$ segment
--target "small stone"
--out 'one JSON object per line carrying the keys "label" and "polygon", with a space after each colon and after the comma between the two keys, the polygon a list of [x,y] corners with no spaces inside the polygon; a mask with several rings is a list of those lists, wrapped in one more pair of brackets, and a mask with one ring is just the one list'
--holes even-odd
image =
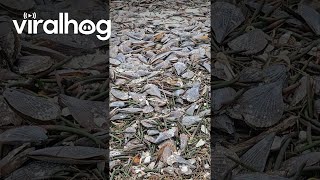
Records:
{"label": "small stone", "polygon": [[196,145],[196,147],[200,147],[204,145],[205,144],[207,143],[203,140],[201,138]]}

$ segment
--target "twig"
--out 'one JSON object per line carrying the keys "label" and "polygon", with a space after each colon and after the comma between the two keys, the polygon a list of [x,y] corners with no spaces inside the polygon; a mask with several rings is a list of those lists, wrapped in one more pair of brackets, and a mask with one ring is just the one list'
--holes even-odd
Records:
{"label": "twig", "polygon": [[58,68],[62,66],[71,60],[73,57],[69,57],[71,56],[68,57],[64,60],[53,66],[48,70],[41,73],[35,76],[33,79],[38,79],[43,77],[49,74]]}
{"label": "twig", "polygon": [[96,95],[89,98],[88,100],[92,101],[97,100],[101,98],[105,97],[109,95],[109,92],[107,91],[103,92],[102,92]]}
{"label": "twig", "polygon": [[[312,136],[311,129],[312,127],[310,122],[308,122],[307,131],[307,141],[310,146],[312,143]],[[313,147],[311,150],[314,151]]]}
{"label": "twig", "polygon": [[76,134],[81,135],[90,139],[96,144],[99,145],[104,148],[108,148],[103,142],[95,137],[91,134],[83,130],[75,128],[69,127],[58,125],[39,125],[42,127],[48,130],[62,131],[67,132],[75,133]]}
{"label": "twig", "polygon": [[222,83],[214,85],[212,85],[212,88],[213,90],[218,89],[229,86],[233,84],[238,81],[240,77],[238,75],[237,77],[230,81],[226,81]]}
{"label": "twig", "polygon": [[67,90],[72,90],[81,85],[83,85],[93,83],[98,81],[102,81],[107,79],[106,77],[104,78],[96,78],[88,79],[75,83],[68,88]]}
{"label": "twig", "polygon": [[320,145],[320,141],[315,141],[311,144],[309,144],[300,148],[295,150],[295,153],[299,153],[309,149],[317,146]]}
{"label": "twig", "polygon": [[278,170],[280,167],[285,154],[286,150],[290,143],[292,139],[293,138],[289,137],[282,146],[279,152],[275,162],[274,169],[274,170]]}
{"label": "twig", "polygon": [[293,62],[299,59],[309,52],[312,48],[316,46],[320,43],[320,39],[318,39],[314,41],[304,49],[301,53],[302,54],[296,55],[296,54],[289,57],[291,62]]}
{"label": "twig", "polygon": [[307,79],[307,94],[308,100],[307,98],[308,102],[308,113],[309,117],[311,117],[312,119],[313,115],[313,94],[312,89],[313,89],[312,85],[313,86],[311,82],[312,82],[311,79],[311,78],[308,74]]}

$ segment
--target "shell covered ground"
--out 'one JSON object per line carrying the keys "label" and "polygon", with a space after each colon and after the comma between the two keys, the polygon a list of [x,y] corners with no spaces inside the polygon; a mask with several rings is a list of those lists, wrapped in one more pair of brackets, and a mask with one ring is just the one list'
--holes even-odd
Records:
{"label": "shell covered ground", "polygon": [[319,143],[320,125],[319,120],[320,70],[319,66],[320,58],[320,20],[320,1],[306,0],[283,1],[263,0],[231,1],[214,1],[211,6],[212,48],[212,113],[211,156],[212,160],[211,171],[213,179],[287,179],[291,178],[298,179],[318,179],[320,155]]}
{"label": "shell covered ground", "polygon": [[134,1],[130,2],[116,1],[111,2],[110,15],[113,27],[110,45],[110,71],[111,75],[110,92],[111,123],[110,158],[110,179],[210,179],[210,66],[210,2],[202,1],[171,1]]}

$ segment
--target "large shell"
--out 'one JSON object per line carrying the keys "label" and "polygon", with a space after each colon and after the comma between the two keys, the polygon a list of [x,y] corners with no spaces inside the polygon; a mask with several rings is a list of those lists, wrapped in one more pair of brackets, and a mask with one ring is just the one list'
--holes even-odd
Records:
{"label": "large shell", "polygon": [[61,114],[60,107],[56,104],[52,102],[45,98],[41,97],[34,96],[20,92],[20,91],[12,89],[6,89],[3,94],[3,95],[10,105],[17,111],[26,116],[33,118],[37,120],[45,121],[57,119],[60,115]]}
{"label": "large shell", "polygon": [[60,164],[51,163],[38,161],[33,161],[35,162],[31,162],[20,168],[16,170],[8,176],[5,180],[17,180],[26,179],[26,177],[32,179],[50,176],[54,175],[57,171],[67,168],[67,166]]}
{"label": "large shell", "polygon": [[232,134],[236,131],[235,130],[233,119],[232,121],[227,115],[223,114],[224,115],[215,116],[213,117],[211,126],[220,130],[226,132],[230,134]]}
{"label": "large shell", "polygon": [[73,57],[68,63],[63,66],[64,68],[79,69],[90,69],[94,67],[101,66],[102,66],[106,65],[108,57],[107,55],[99,54],[90,54],[86,55],[77,57]]}
{"label": "large shell", "polygon": [[245,67],[240,73],[239,80],[239,82],[258,82],[263,80],[264,78],[264,76],[262,70],[258,68],[249,67]]}
{"label": "large shell", "polygon": [[64,95],[60,95],[61,102],[67,106],[70,112],[77,122],[82,126],[90,130],[96,128],[100,128],[106,125],[107,119],[107,103],[103,102],[95,101],[82,100],[72,97]]}
{"label": "large shell", "polygon": [[262,81],[270,83],[271,82],[281,81],[285,81],[287,77],[287,71],[285,66],[284,65],[276,64],[274,65],[272,65],[262,70],[258,68],[249,67],[245,67],[240,73],[239,81],[242,82],[257,82]]}
{"label": "large shell", "polygon": [[52,59],[48,56],[22,56],[18,61],[18,68],[20,73],[23,74],[33,74],[41,72],[46,70],[50,68],[53,64],[53,63]]}
{"label": "large shell", "polygon": [[213,108],[214,110],[218,110],[226,103],[230,101],[235,97],[236,93],[237,92],[233,89],[228,87],[227,88],[223,88],[215,90],[212,91],[213,95],[212,96],[212,100]]}
{"label": "large shell", "polygon": [[260,141],[250,149],[243,155],[241,156],[240,160],[245,164],[259,171],[259,172],[263,172],[265,168],[266,163],[270,152],[271,146],[272,146],[275,135],[275,133],[272,133],[270,134]]}
{"label": "large shell", "polygon": [[267,46],[268,42],[268,38],[266,34],[261,30],[260,29],[256,29],[240,36],[228,43],[228,45],[232,50],[239,51],[243,51],[242,54],[246,55],[255,54],[261,51]]}
{"label": "large shell", "polygon": [[212,28],[215,34],[215,37],[218,43],[221,43],[227,35],[240,25],[245,19],[243,14],[240,9],[239,7],[238,9],[235,5],[225,2],[217,2],[213,3],[211,8],[212,16],[211,14],[212,24]]}
{"label": "large shell", "polygon": [[36,142],[44,140],[45,140],[49,137],[46,135],[47,131],[46,130],[40,127],[36,126],[20,126],[22,127],[13,128],[6,131],[1,134],[0,135],[0,142],[8,144],[15,143],[20,142],[18,143],[31,142]]}
{"label": "large shell", "polygon": [[5,65],[6,63],[7,67],[12,67],[14,62],[15,62],[17,56],[20,52],[21,47],[20,44],[20,39],[17,35],[13,27],[11,18],[7,16],[0,16],[0,28],[1,26],[0,35],[0,65]]}
{"label": "large shell", "polygon": [[243,116],[246,123],[251,126],[260,128],[267,127],[274,125],[279,122],[282,116],[284,109],[284,104],[282,94],[282,82],[277,82],[263,85],[250,89],[244,93],[242,97],[238,101],[238,105],[235,106],[236,111],[240,112]]}
{"label": "large shell", "polygon": [[280,81],[283,82],[287,79],[287,70],[285,66],[280,64],[275,64],[268,67],[263,70],[264,76],[264,81],[269,83],[274,82]]}

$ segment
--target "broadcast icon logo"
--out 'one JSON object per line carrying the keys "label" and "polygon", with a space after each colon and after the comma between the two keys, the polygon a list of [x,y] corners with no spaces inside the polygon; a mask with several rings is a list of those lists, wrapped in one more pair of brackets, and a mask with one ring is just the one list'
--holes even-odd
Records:
{"label": "broadcast icon logo", "polygon": [[24,13],[23,15],[24,19],[33,18],[31,19],[36,19],[36,13],[34,12],[31,14],[29,14],[25,12]]}

